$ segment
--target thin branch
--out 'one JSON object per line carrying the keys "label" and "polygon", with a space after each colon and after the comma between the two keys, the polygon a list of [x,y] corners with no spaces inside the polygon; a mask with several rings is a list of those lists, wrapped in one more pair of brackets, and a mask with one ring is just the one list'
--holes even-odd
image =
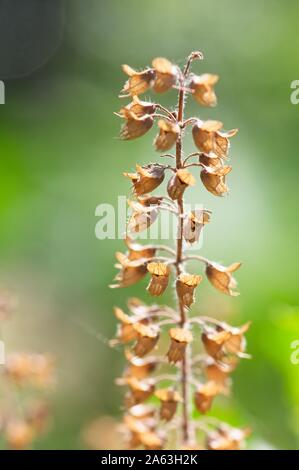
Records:
{"label": "thin branch", "polygon": [[176,122],[175,116],[166,108],[163,106],[159,104],[156,104],[156,108],[164,112],[172,121]]}

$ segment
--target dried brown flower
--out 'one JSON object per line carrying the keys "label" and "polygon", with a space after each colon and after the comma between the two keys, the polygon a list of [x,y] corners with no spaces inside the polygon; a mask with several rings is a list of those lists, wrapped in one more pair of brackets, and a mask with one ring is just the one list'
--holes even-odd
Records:
{"label": "dried brown flower", "polygon": [[231,171],[232,167],[230,166],[225,166],[220,168],[216,167],[206,167],[202,169],[201,174],[201,180],[208,191],[217,196],[222,196],[229,191],[225,181],[225,176]]}
{"label": "dried brown flower", "polygon": [[176,200],[182,197],[185,190],[188,186],[194,186],[196,181],[192,174],[187,170],[185,169],[179,169],[176,173],[169,181],[167,188],[168,194],[171,199]]}
{"label": "dried brown flower", "polygon": [[121,97],[130,96],[139,95],[143,93],[149,89],[152,84],[154,80],[156,75],[155,70],[151,69],[146,69],[140,72],[138,72],[132,68],[128,65],[124,64],[122,67],[123,71],[130,77],[125,84],[123,90],[120,92],[122,93]]}
{"label": "dried brown flower", "polygon": [[206,121],[200,121],[199,119],[192,129],[193,139],[196,146],[200,151],[206,154],[210,154],[211,153],[220,158],[226,158],[228,153],[230,144],[229,139],[235,135],[239,131],[235,129],[225,132],[219,130],[223,127],[222,122],[210,120]]}
{"label": "dried brown flower", "polygon": [[168,285],[169,279],[170,269],[168,265],[164,263],[160,263],[152,262],[147,265],[147,270],[151,275],[151,279],[147,289],[150,294],[154,296],[159,296],[163,294],[166,289]]}
{"label": "dried brown flower", "polygon": [[158,216],[158,205],[150,205],[148,206],[135,201],[127,201],[132,210],[132,214],[129,220],[127,228],[130,233],[139,233],[145,230],[155,222]]}
{"label": "dried brown flower", "polygon": [[202,276],[198,275],[194,275],[181,273],[177,279],[176,284],[176,288],[179,300],[186,307],[190,307],[195,301],[194,292],[195,288],[199,285],[202,280]]}
{"label": "dried brown flower", "polygon": [[179,125],[175,123],[165,120],[159,120],[158,125],[159,129],[159,133],[154,142],[155,147],[157,151],[166,151],[172,148],[176,142],[179,136],[180,130]]}
{"label": "dried brown flower", "polygon": [[183,328],[173,328],[169,330],[169,334],[171,341],[167,356],[170,363],[176,363],[184,358],[184,356],[187,345],[193,341],[192,333],[188,330]]}
{"label": "dried brown flower", "polygon": [[194,401],[197,409],[203,414],[210,410],[213,400],[222,390],[223,392],[223,387],[215,382],[214,381],[210,381],[204,384],[198,384],[194,396]]}
{"label": "dried brown flower", "polygon": [[131,103],[130,103],[126,106],[122,107],[118,113],[115,113],[119,116],[128,119],[132,113],[138,118],[142,117],[146,115],[151,115],[155,113],[156,107],[155,103],[153,103],[145,101],[141,101],[136,94],[135,97],[134,95]]}
{"label": "dried brown flower", "polygon": [[134,329],[137,334],[137,341],[134,347],[134,352],[136,356],[141,357],[145,356],[148,353],[153,350],[157,343],[159,339],[159,329],[151,325],[144,325],[140,323],[134,324]]}
{"label": "dried brown flower", "polygon": [[111,288],[127,287],[136,283],[144,277],[147,273],[146,262],[146,258],[131,260],[125,255],[121,253],[117,252],[115,256],[119,262],[119,263],[114,266],[120,270],[114,279],[118,283],[110,285]]}
{"label": "dried brown flower", "polygon": [[234,290],[237,286],[237,283],[235,279],[231,274],[241,267],[241,263],[237,262],[227,267],[222,266],[216,263],[208,264],[206,268],[206,274],[209,280],[214,287],[220,291],[228,295],[236,296],[240,294]]}
{"label": "dried brown flower", "polygon": [[136,317],[131,317],[123,312],[123,310],[117,307],[114,308],[114,313],[119,322],[116,336],[118,341],[122,343],[127,343],[137,339],[137,334],[133,326],[137,321]]}
{"label": "dried brown flower", "polygon": [[190,83],[190,87],[193,91],[193,96],[198,103],[203,106],[213,107],[217,105],[217,99],[216,95],[214,91],[214,85],[219,81],[219,76],[207,73],[199,76],[193,75]]}
{"label": "dried brown flower", "polygon": [[163,182],[165,174],[165,166],[157,164],[149,164],[151,165],[144,166],[136,165],[136,173],[123,173],[126,177],[130,178],[133,184],[135,193],[138,197],[153,191],[155,189]]}
{"label": "dried brown flower", "polygon": [[177,77],[177,68],[170,61],[162,57],[158,57],[152,60],[152,65],[156,73],[155,80],[153,86],[153,90],[157,93],[163,93],[169,90],[176,83]]}
{"label": "dried brown flower", "polygon": [[120,137],[121,140],[133,140],[137,138],[142,136],[150,130],[154,123],[154,119],[152,115],[144,115],[140,117],[136,116],[133,112],[127,110],[125,117],[125,122],[121,128]]}
{"label": "dried brown flower", "polygon": [[128,350],[126,350],[125,353],[126,358],[129,364],[125,371],[125,376],[134,377],[138,379],[142,379],[148,376],[153,372],[154,372],[158,364],[158,360],[154,357],[143,358],[135,356]]}
{"label": "dried brown flower", "polygon": [[156,390],[155,395],[159,399],[161,403],[160,410],[160,417],[162,420],[169,421],[172,419],[176,412],[178,403],[182,401],[181,395],[176,391],[170,388],[166,389],[160,389]]}
{"label": "dried brown flower", "polygon": [[200,236],[201,232],[203,228],[210,220],[210,212],[205,210],[194,210],[187,214],[184,220],[183,229],[183,236],[187,243],[192,244],[199,241]]}
{"label": "dried brown flower", "polygon": [[[215,328],[207,327],[204,328],[202,336],[203,343],[208,354],[214,358],[222,361],[225,354],[234,354],[243,357],[243,352],[245,351],[246,343],[244,335],[248,330],[251,323],[248,322],[240,327],[232,327],[226,323],[222,323]],[[234,367],[234,362],[228,362],[227,366]]]}
{"label": "dried brown flower", "polygon": [[207,437],[207,446],[209,450],[241,450],[244,444],[244,439],[249,436],[251,432],[249,428],[241,429],[231,427],[227,425],[222,424],[218,429],[209,433]]}
{"label": "dried brown flower", "polygon": [[[131,393],[131,397],[133,400],[133,404],[137,404],[141,403],[145,401],[153,394],[155,390],[155,386],[154,381],[150,379],[146,379],[140,380],[134,377],[126,378],[123,383],[129,387]],[[130,407],[134,406],[130,404]]]}

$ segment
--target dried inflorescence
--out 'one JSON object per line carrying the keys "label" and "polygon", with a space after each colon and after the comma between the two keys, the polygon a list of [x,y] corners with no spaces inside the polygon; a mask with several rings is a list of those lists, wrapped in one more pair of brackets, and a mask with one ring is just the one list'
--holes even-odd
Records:
{"label": "dried inflorescence", "polygon": [[[195,301],[196,292],[203,279],[202,273],[191,273],[186,265],[193,260],[203,264],[206,277],[217,290],[232,297],[238,295],[234,273],[240,266],[238,262],[226,267],[198,255],[189,255],[186,250],[200,241],[205,226],[210,222],[211,212],[206,209],[184,210],[184,194],[200,180],[207,191],[216,196],[223,196],[228,193],[226,178],[232,168],[227,163],[231,139],[238,130],[223,131],[223,123],[215,120],[204,121],[196,117],[184,118],[184,111],[187,95],[191,94],[196,102],[205,107],[214,107],[217,103],[215,89],[219,76],[206,73],[198,76],[190,72],[192,61],[204,59],[201,52],[192,52],[182,70],[168,60],[160,57],[153,60],[151,66],[139,72],[124,64],[123,71],[129,76],[120,96],[130,98],[130,102],[116,113],[123,121],[120,137],[124,140],[132,140],[145,134],[157,123],[158,131],[153,143],[156,151],[163,153],[175,148],[175,154],[162,154],[163,159],[170,158],[174,164],[152,163],[146,165],[136,164],[136,171],[123,173],[132,183],[133,199],[128,201],[131,212],[128,222],[126,238],[127,252],[116,254],[119,272],[112,287],[128,287],[148,277],[147,291],[152,296],[160,296],[173,285],[177,298],[177,309],[154,304],[149,306],[135,298],[128,300],[128,312],[115,307],[115,315],[119,322],[116,337],[110,344],[125,344],[125,356],[128,363],[121,378],[117,379],[118,384],[126,387],[123,427],[129,448],[159,449],[172,446],[181,449],[240,449],[249,431],[232,428],[216,420],[193,420],[190,403],[192,399],[199,414],[204,415],[219,395],[228,395],[231,387],[231,375],[241,359],[247,357],[245,335],[249,327],[249,323],[237,328],[215,319],[201,316],[189,316],[189,311]],[[175,248],[156,244],[142,245],[134,240],[135,235],[149,228],[157,219],[163,209],[177,217],[178,234]],[[174,88],[178,90],[178,103],[176,109],[170,110],[156,102],[142,101],[140,95],[151,90],[160,94]],[[181,147],[187,126],[191,126],[195,152],[185,156]],[[152,195],[168,176],[167,195]],[[173,436],[177,428],[182,430],[175,443]],[[206,434],[204,441],[198,442],[200,430]],[[200,343],[202,351],[200,355],[193,353]],[[182,411],[180,421],[178,409]]]}
{"label": "dried inflorescence", "polygon": [[[44,434],[48,427],[50,410],[45,394],[51,389],[55,382],[55,364],[52,356],[44,354],[21,352],[15,352],[6,354],[4,366],[0,366],[1,397],[2,396],[0,412],[0,435],[8,449],[21,450],[31,448],[36,440]],[[3,311],[6,318],[16,308],[17,304],[16,297],[7,291],[0,291],[0,303],[1,319],[4,319]]]}

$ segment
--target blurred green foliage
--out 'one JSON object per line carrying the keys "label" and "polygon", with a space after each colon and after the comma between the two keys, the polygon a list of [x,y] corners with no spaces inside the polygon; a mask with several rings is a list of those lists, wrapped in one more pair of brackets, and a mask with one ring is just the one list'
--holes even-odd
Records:
{"label": "blurred green foliage", "polygon": [[[98,241],[94,235],[96,206],[103,202],[116,204],[118,194],[129,194],[128,183],[120,174],[133,168],[136,162],[142,163],[157,159],[151,146],[153,132],[135,143],[121,143],[116,138],[120,123],[112,113],[119,109],[118,93],[125,78],[120,69],[122,62],[138,67],[148,64],[154,56],[165,56],[181,65],[191,50],[202,49],[207,60],[194,66],[194,71],[220,74],[217,90],[219,105],[214,109],[203,110],[190,100],[187,113],[223,120],[226,129],[237,127],[241,130],[232,143],[232,173],[229,177],[230,195],[224,199],[214,198],[203,190],[193,189],[190,193],[193,202],[201,202],[213,211],[212,221],[206,231],[202,254],[224,263],[242,260],[244,264],[238,275],[241,297],[230,300],[216,292],[205,282],[191,311],[225,316],[236,325],[252,318],[253,324],[248,335],[248,350],[253,356],[252,361],[244,361],[234,375],[234,391],[230,400],[216,401],[213,412],[237,425],[248,424],[254,429],[251,447],[268,445],[280,448],[299,448],[299,367],[290,363],[291,342],[299,338],[297,251],[298,234],[297,203],[297,175],[299,168],[297,152],[299,106],[290,103],[290,82],[299,78],[298,27],[299,3],[291,0],[280,1],[195,0],[164,2],[153,0],[149,2],[112,0],[72,0],[67,3],[66,28],[63,43],[53,59],[33,76],[6,84],[6,106],[1,106],[0,147],[1,164],[0,175],[0,283],[19,291],[21,308],[11,323],[3,327],[7,349],[50,350],[57,356],[58,372],[57,392],[53,394],[53,431],[38,444],[43,448],[81,448],[80,431],[95,416],[120,414],[121,393],[112,382],[123,366],[122,354],[108,348],[105,339],[114,336],[115,320],[111,312],[114,304],[124,306],[127,296],[136,295],[150,303],[144,284],[125,290],[110,291],[107,287],[114,275],[114,251],[124,248],[120,240]],[[165,104],[173,104],[177,94],[173,91],[160,99]],[[166,294],[161,301],[172,301],[171,294]]]}

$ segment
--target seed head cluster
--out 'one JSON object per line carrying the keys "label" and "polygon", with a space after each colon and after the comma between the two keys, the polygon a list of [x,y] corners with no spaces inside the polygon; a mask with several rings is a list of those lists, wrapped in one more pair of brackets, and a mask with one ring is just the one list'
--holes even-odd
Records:
{"label": "seed head cluster", "polygon": [[[128,448],[161,449],[165,448],[226,450],[243,448],[244,440],[249,433],[249,429],[237,429],[212,418],[203,416],[211,409],[214,400],[220,395],[228,395],[231,388],[231,375],[242,358],[247,358],[245,336],[250,324],[235,327],[214,318],[190,315],[190,308],[194,304],[196,293],[204,277],[221,293],[231,296],[238,295],[234,273],[240,268],[240,263],[223,266],[200,255],[188,254],[188,249],[200,241],[205,227],[210,221],[211,213],[208,209],[185,211],[184,198],[190,187],[201,185],[215,197],[228,194],[227,177],[232,168],[228,163],[230,141],[238,129],[224,131],[222,122],[214,120],[204,121],[197,117],[184,118],[187,95],[191,95],[195,102],[204,107],[214,107],[217,103],[215,87],[220,77],[207,73],[197,75],[190,71],[194,61],[203,59],[202,52],[191,52],[183,69],[164,58],[155,58],[150,67],[138,71],[127,65],[122,67],[127,79],[119,97],[130,100],[116,114],[123,120],[119,139],[131,141],[142,136],[157,125],[157,133],[153,141],[154,149],[162,155],[162,163],[136,164],[136,171],[123,173],[132,183],[132,199],[128,201],[131,212],[128,222],[125,241],[127,249],[125,253],[116,253],[118,273],[111,287],[116,288],[130,286],[148,277],[147,292],[156,298],[173,287],[178,305],[174,308],[167,305],[147,305],[137,298],[129,298],[126,312],[117,306],[114,311],[118,324],[116,336],[110,344],[123,344],[127,365],[117,384],[125,387],[123,427]],[[162,209],[176,217],[178,233],[175,247],[155,244],[141,244],[135,240],[136,236],[156,222]],[[178,90],[177,105],[171,110],[157,102],[142,101],[141,95],[152,90],[157,96],[172,89]],[[195,149],[193,153],[185,155],[183,151],[183,140],[190,126]],[[194,260],[203,265],[203,271],[191,273],[187,265]],[[161,196],[152,193],[165,181],[167,194]],[[163,163],[169,158],[170,164]]]}

